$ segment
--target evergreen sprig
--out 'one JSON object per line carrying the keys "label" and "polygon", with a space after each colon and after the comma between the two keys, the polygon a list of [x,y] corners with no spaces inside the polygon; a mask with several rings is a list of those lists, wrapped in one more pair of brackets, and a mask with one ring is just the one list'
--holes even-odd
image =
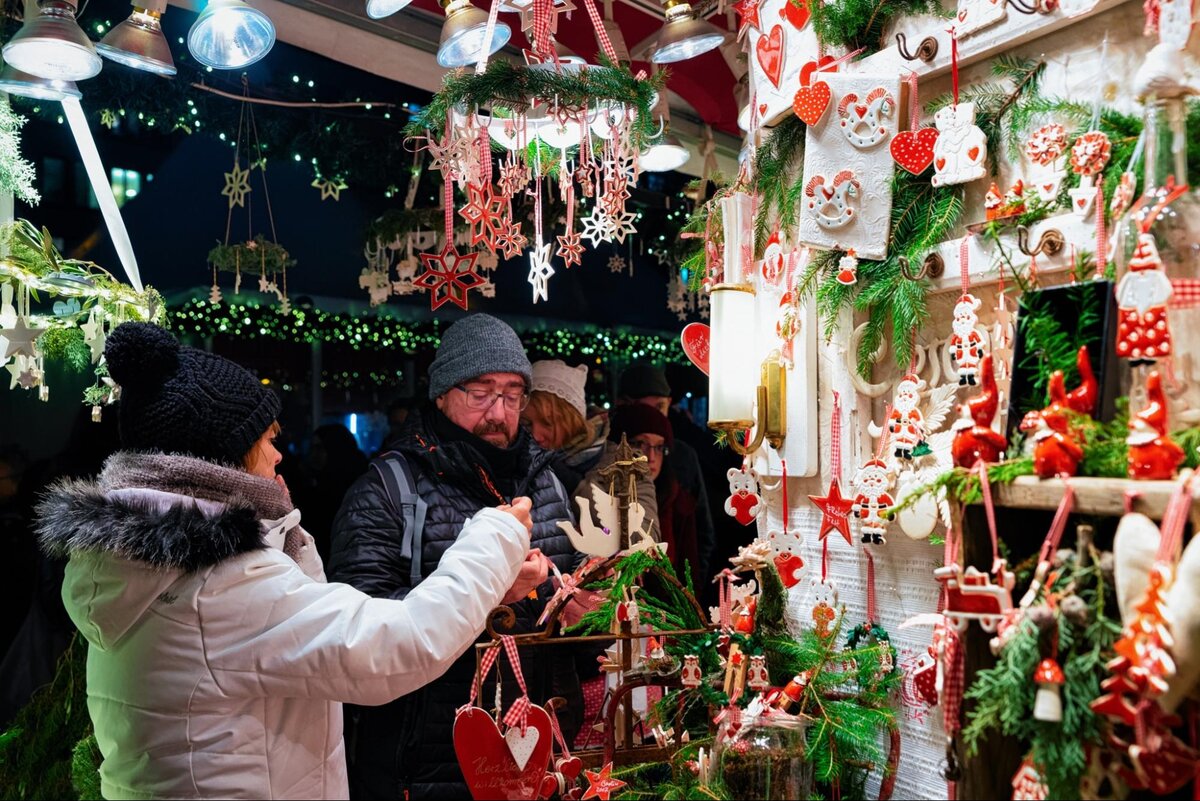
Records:
{"label": "evergreen sprig", "polygon": [[759,196],[760,203],[755,220],[755,246],[757,254],[761,254],[774,227],[779,226],[782,233],[789,233],[795,226],[799,217],[797,210],[803,191],[803,163],[807,125],[796,116],[790,116],[774,128],[758,149],[756,156],[753,189]]}
{"label": "evergreen sprig", "polygon": [[884,36],[896,18],[921,14],[940,16],[948,16],[936,0],[841,0],[837,2],[807,2],[812,25],[820,42],[827,47],[839,47],[851,51],[862,48],[865,56],[876,52],[884,47]]}
{"label": "evergreen sprig", "polygon": [[266,239],[261,233],[249,241],[230,245],[220,244],[211,249],[208,255],[208,262],[223,272],[241,272],[273,274],[293,266],[296,262],[285,248],[275,242]]}
{"label": "evergreen sprig", "polygon": [[668,72],[659,71],[647,78],[638,78],[627,67],[605,64],[575,71],[538,68],[494,58],[481,75],[470,69],[458,69],[447,74],[442,87],[426,107],[414,116],[405,130],[406,136],[422,136],[427,131],[442,132],[451,108],[482,109],[487,108],[504,113],[527,111],[536,104],[544,104],[548,107],[588,107],[598,102],[619,103],[629,108],[635,115],[633,131],[634,144],[639,148],[651,142],[658,131],[658,124],[652,112],[652,102],[656,93],[664,90]]}

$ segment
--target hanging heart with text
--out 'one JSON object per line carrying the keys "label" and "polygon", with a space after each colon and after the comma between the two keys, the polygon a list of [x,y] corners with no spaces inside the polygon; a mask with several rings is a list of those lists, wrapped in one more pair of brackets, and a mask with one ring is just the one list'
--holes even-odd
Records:
{"label": "hanging heart with text", "polygon": [[454,722],[453,737],[455,752],[466,783],[474,799],[509,799],[519,801],[532,801],[537,798],[550,761],[553,738],[550,717],[543,708],[532,704],[528,710],[527,728],[524,736],[518,731],[506,740],[489,713],[479,707],[470,707],[458,714]]}
{"label": "hanging heart with text", "polygon": [[756,43],[756,56],[763,73],[775,87],[779,89],[783,71],[784,49],[784,31],[782,25],[776,24],[771,29],[769,34],[760,36]]}
{"label": "hanging heart with text", "polygon": [[935,157],[935,145],[939,133],[936,128],[928,127],[913,131],[903,131],[895,134],[890,144],[890,151],[896,163],[904,169],[915,175],[919,175],[928,169]]}
{"label": "hanging heart with text", "polygon": [[711,333],[709,325],[702,323],[691,323],[683,328],[681,335],[681,342],[684,352],[692,363],[706,375],[709,374],[710,337]]}

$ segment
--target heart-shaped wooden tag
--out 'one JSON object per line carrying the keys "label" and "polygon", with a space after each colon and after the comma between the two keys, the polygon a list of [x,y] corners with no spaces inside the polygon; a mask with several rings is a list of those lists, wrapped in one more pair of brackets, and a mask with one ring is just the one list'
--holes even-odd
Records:
{"label": "heart-shaped wooden tag", "polygon": [[799,572],[804,566],[803,560],[797,555],[790,552],[783,552],[774,557],[774,563],[779,573],[781,581],[786,588],[791,588],[800,582]]}
{"label": "heart-shaped wooden tag", "polygon": [[533,753],[540,738],[538,730],[534,727],[529,727],[522,733],[519,726],[513,726],[505,734],[505,741],[519,769],[523,770]]}
{"label": "heart-shaped wooden tag", "polygon": [[807,125],[814,126],[821,120],[831,102],[832,93],[828,84],[823,81],[817,81],[811,85],[799,87],[794,97],[793,108],[798,118],[804,121]]}
{"label": "heart-shaped wooden tag", "polygon": [[456,717],[453,730],[455,752],[466,783],[474,799],[511,799],[521,801],[533,801],[538,795],[549,764],[553,739],[549,715],[540,706],[531,706],[528,711],[527,732],[536,731],[536,739],[523,767],[518,766],[508,741],[501,734],[492,717],[484,710],[477,707],[467,708]]}
{"label": "heart-shaped wooden tag", "polygon": [[809,22],[811,15],[808,6],[808,0],[785,0],[780,13],[792,26],[798,30],[802,30]]}
{"label": "heart-shaped wooden tag", "polygon": [[691,323],[683,328],[681,335],[681,342],[684,352],[696,367],[702,371],[705,375],[709,375],[710,327],[705,323]]}
{"label": "heart-shaped wooden tag", "polygon": [[915,175],[920,175],[933,163],[935,143],[938,137],[938,129],[929,127],[914,131],[897,132],[890,143],[890,151],[896,163],[904,169]]}
{"label": "heart-shaped wooden tag", "polygon": [[760,36],[756,43],[756,56],[763,73],[774,86],[778,89],[782,77],[784,56],[784,31],[782,25],[776,24],[771,29],[769,34]]}

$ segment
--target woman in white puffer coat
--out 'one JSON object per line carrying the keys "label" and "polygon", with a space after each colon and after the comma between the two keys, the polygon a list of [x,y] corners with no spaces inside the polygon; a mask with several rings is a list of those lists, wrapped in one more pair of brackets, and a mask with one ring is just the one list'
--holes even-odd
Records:
{"label": "woman in white puffer coat", "polygon": [[101,754],[101,788],[105,798],[347,798],[341,702],[381,705],[440,676],[483,630],[486,616],[518,579],[529,541],[529,502],[521,498],[511,507],[484,509],[470,519],[434,574],[402,601],[371,598],[346,585],[327,584],[311,537],[302,530],[283,483],[275,477],[278,398],[245,370],[222,357],[184,347],[158,327],[126,323],[111,332],[105,351],[110,373],[122,389],[119,409],[123,451],[109,459],[97,481],[59,484],[40,505],[40,537],[47,552],[70,556],[62,592],[68,613],[89,643],[87,669],[88,706]]}

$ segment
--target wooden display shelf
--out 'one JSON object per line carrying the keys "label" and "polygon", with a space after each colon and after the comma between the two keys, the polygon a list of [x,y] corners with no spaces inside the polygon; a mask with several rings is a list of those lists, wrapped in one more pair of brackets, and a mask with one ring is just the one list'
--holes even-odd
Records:
{"label": "wooden display shelf", "polygon": [[[1068,480],[1075,493],[1074,513],[1118,517],[1125,513],[1127,493],[1133,493],[1132,509],[1160,522],[1179,481],[1141,481],[1109,478],[1075,477]],[[993,484],[992,493],[997,507],[1054,511],[1060,505],[1065,489],[1064,479],[1039,479],[1034,476],[1020,476],[1009,485]],[[1200,505],[1193,503],[1189,516],[1195,530],[1200,530]]]}

